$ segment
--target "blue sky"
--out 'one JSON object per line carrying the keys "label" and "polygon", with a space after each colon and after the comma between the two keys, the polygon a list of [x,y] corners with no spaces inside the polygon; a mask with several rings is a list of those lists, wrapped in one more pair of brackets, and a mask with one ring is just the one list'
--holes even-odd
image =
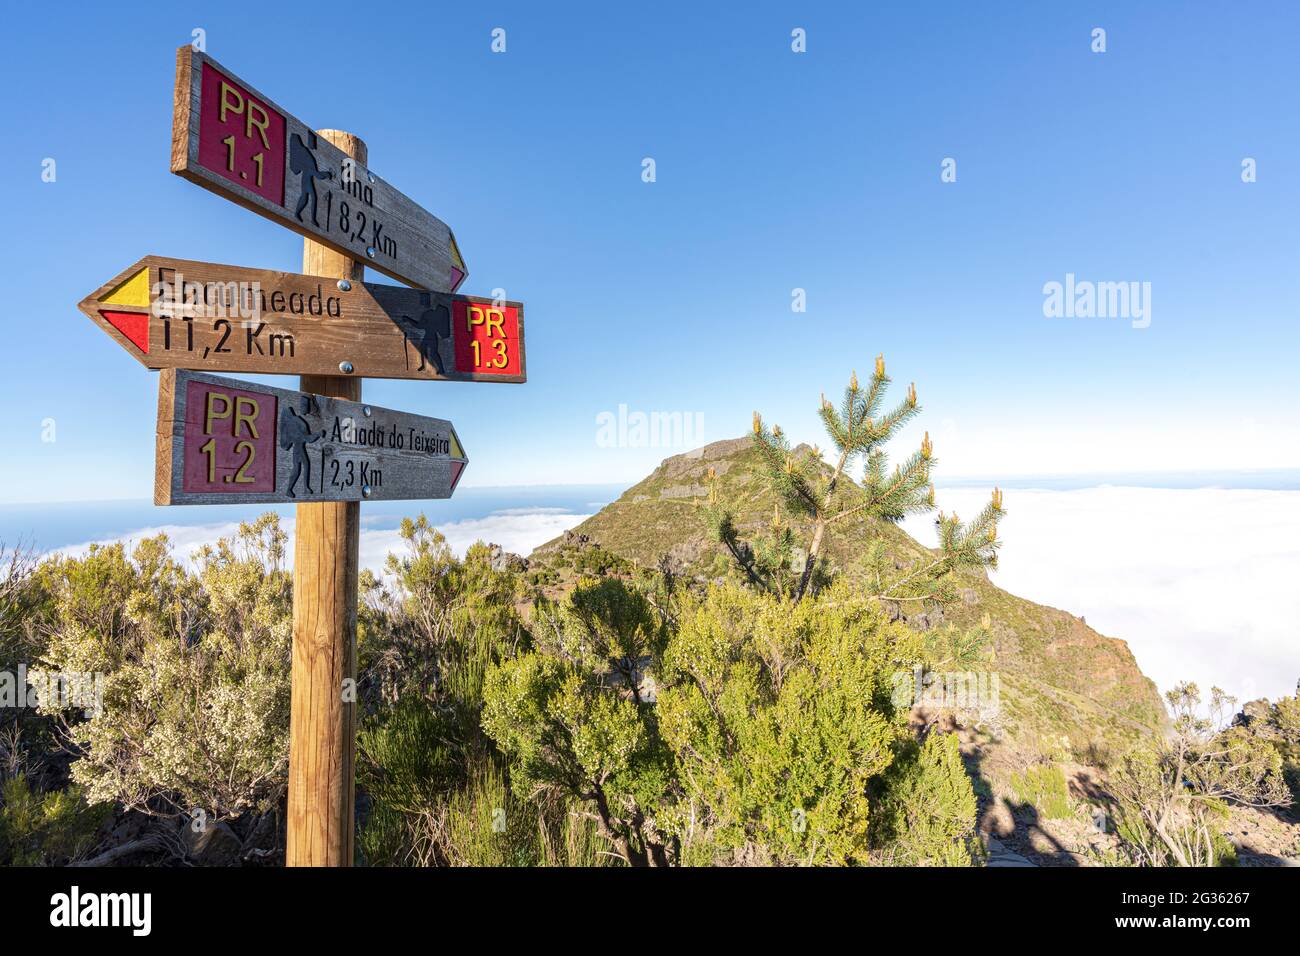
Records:
{"label": "blue sky", "polygon": [[[12,5],[0,43],[8,130],[0,161],[10,205],[0,245],[11,272],[4,323],[7,439],[0,502],[150,496],[157,373],[146,371],[75,309],[82,297],[146,253],[298,271],[302,239],[168,172],[174,51],[202,27],[209,53],[308,123],[351,130],[368,141],[371,167],[453,227],[471,273],[461,292],[486,294],[498,286],[527,305],[529,381],[526,386],[368,381],[369,402],[453,419],[472,459],[465,485],[632,482],[677,448],[606,448],[597,443],[597,415],[628,410],[703,414],[702,442],[743,434],[756,407],[799,439],[818,440],[815,405],[883,351],[900,388],[915,379],[944,476],[1300,467],[1300,216],[1300,64],[1293,49],[1300,13],[1288,3],[904,4],[585,5],[518,4],[300,7],[161,4],[86,8]],[[1151,283],[1151,321],[1044,318],[1043,285],[1070,274],[1089,280]],[[807,30],[807,53],[791,52],[793,28]],[[1106,29],[1106,53],[1090,51],[1092,28]],[[1258,182],[1241,182],[1243,158],[1256,159]],[[940,182],[941,161],[956,159],[957,182]],[[489,50],[494,27],[506,29],[506,53]],[[807,312],[791,311],[792,289],[806,289]],[[57,160],[57,181],[40,181],[45,157]],[[657,182],[642,182],[643,158],[655,159]],[[54,419],[57,440],[42,442],[42,421]]]}

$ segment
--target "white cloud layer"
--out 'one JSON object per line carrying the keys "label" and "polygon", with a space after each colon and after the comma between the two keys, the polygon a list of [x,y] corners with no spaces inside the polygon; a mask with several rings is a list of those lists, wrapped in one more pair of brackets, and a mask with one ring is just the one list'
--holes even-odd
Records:
{"label": "white cloud layer", "polygon": [[[1196,681],[1204,691],[1216,684],[1242,701],[1295,694],[1300,667],[1300,491],[1099,487],[1072,491],[1005,490],[1003,500],[1009,514],[998,530],[1005,543],[993,581],[1012,593],[1083,616],[1101,634],[1125,639],[1142,669],[1164,691],[1183,679]],[[987,502],[990,489],[961,488],[938,491],[938,506],[968,519]],[[933,516],[912,518],[903,526],[926,545],[935,545]]]}
{"label": "white cloud layer", "polygon": [[[470,545],[480,540],[499,544],[507,551],[527,556],[533,549],[586,519],[590,515],[568,513],[554,507],[534,510],[508,509],[479,518],[446,523],[437,526],[454,552],[462,556]],[[140,529],[105,541],[76,544],[56,549],[57,554],[82,555],[93,544],[121,540],[135,541],[166,532],[173,545],[174,556],[186,562],[197,548],[236,533],[238,522],[195,526],[165,525]],[[363,530],[360,536],[360,567],[382,572],[388,552],[403,552],[403,546],[397,529]],[[288,556],[292,559],[294,519],[282,519],[282,527],[289,533]]]}
{"label": "white cloud layer", "polygon": [[[509,509],[478,519],[470,519],[438,525],[438,529],[446,538],[450,547],[458,555],[463,555],[469,546],[478,541],[500,544],[505,551],[526,556],[535,548],[582,522],[591,515],[566,513],[559,509],[548,509],[530,512],[525,509]],[[398,530],[362,531],[360,546],[360,566],[382,571],[387,553],[402,553],[403,547]]]}

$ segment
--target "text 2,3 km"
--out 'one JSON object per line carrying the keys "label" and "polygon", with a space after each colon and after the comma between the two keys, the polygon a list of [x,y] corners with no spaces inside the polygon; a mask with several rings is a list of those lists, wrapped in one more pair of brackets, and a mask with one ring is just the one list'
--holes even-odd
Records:
{"label": "text 2,3 km", "polygon": [[367,460],[347,458],[348,459],[332,458],[328,464],[329,480],[332,487],[342,489],[357,487],[367,489],[367,495],[372,489],[383,488],[382,470]]}

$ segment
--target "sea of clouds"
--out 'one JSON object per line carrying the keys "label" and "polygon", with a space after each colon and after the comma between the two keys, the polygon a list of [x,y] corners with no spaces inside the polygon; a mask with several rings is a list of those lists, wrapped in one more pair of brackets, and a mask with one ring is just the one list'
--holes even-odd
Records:
{"label": "sea of clouds", "polygon": [[[461,556],[478,540],[500,544],[505,550],[526,556],[535,548],[588,518],[589,514],[574,513],[562,508],[519,508],[494,511],[487,516],[444,523],[437,526],[456,555]],[[169,537],[175,558],[188,562],[197,549],[237,532],[238,522],[186,526],[182,525],[160,525],[141,529],[109,539],[134,541],[164,533]],[[360,536],[359,565],[382,574],[388,553],[406,553],[398,529],[368,529],[363,527]],[[55,553],[75,556],[83,554],[94,544],[104,544],[110,541],[89,541],[53,549]],[[287,553],[291,562],[293,550],[294,519],[281,517],[281,526],[289,535]]]}
{"label": "sea of clouds", "polygon": [[[1205,691],[1216,685],[1241,700],[1295,695],[1300,665],[1300,491],[1102,487],[1066,491],[1004,490],[1004,506],[1009,513],[998,529],[1004,544],[992,581],[1009,592],[1080,615],[1101,634],[1126,640],[1143,672],[1164,692],[1182,680],[1193,680]],[[987,501],[991,488],[940,488],[936,503],[946,512],[972,518]],[[921,542],[932,547],[937,539],[932,516],[910,518],[903,526]]]}
{"label": "sea of clouds", "polygon": [[[1080,615],[1099,632],[1128,642],[1142,670],[1164,691],[1183,679],[1221,687],[1242,701],[1295,694],[1300,667],[1300,491],[1100,487],[1071,490],[1005,490],[1008,515],[998,530],[1005,543],[993,581],[1012,593]],[[589,517],[564,508],[501,508],[483,516],[439,525],[457,555],[481,539],[523,555]],[[235,530],[234,523],[190,526],[170,525],[141,529],[125,537],[134,539],[166,531],[179,558]],[[382,572],[387,553],[402,550],[397,529],[362,528],[361,565]],[[988,499],[990,488],[940,488],[937,504],[947,511],[971,518]],[[933,516],[917,516],[903,524],[923,544],[934,545]],[[59,548],[64,553],[83,553],[90,542]],[[294,521],[283,519],[291,536]]]}

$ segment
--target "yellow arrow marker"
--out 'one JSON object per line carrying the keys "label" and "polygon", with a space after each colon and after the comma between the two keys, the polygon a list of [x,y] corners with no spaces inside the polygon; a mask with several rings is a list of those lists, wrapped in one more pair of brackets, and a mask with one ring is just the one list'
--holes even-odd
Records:
{"label": "yellow arrow marker", "polygon": [[453,234],[449,238],[449,248],[454,266],[464,274],[466,271],[466,267]]}
{"label": "yellow arrow marker", "polygon": [[112,290],[110,294],[100,301],[104,304],[148,308],[150,304],[150,288],[148,278],[148,268],[144,268]]}

